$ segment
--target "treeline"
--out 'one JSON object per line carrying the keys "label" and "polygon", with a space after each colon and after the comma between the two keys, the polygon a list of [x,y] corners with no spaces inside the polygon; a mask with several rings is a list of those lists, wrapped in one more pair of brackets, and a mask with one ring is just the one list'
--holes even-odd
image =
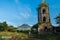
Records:
{"label": "treeline", "polygon": [[3,31],[8,31],[11,32],[9,31],[14,32],[16,31],[16,28],[13,27],[15,26],[10,25],[10,27],[5,20],[4,22],[1,23],[0,21],[0,32]]}

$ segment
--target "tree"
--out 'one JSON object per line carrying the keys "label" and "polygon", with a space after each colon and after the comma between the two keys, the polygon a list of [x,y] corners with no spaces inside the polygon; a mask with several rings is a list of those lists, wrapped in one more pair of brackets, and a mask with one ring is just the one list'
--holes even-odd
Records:
{"label": "tree", "polygon": [[31,29],[31,33],[38,33],[38,24],[34,24],[36,25],[33,25]]}
{"label": "tree", "polygon": [[55,18],[56,20],[56,25],[57,23],[59,27],[60,25],[60,14]]}
{"label": "tree", "polygon": [[5,31],[9,30],[8,29],[8,25],[5,20],[2,24],[3,24]]}
{"label": "tree", "polygon": [[0,23],[0,31],[4,31],[4,27],[2,23]]}
{"label": "tree", "polygon": [[14,29],[14,26],[10,25],[9,27],[8,25],[8,31],[11,32],[16,32],[17,31],[15,27]]}

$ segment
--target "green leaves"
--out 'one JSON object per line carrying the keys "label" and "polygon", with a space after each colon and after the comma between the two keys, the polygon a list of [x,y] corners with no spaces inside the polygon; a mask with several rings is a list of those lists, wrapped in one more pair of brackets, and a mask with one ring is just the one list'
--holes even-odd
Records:
{"label": "green leaves", "polygon": [[59,27],[60,25],[60,14],[55,18],[56,20],[56,25],[57,23]]}

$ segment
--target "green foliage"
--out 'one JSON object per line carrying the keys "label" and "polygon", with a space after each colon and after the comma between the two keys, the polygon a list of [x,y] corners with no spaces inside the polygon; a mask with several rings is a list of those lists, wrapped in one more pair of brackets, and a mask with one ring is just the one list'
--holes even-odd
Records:
{"label": "green foliage", "polygon": [[6,31],[15,32],[17,30],[12,26],[8,26],[8,25],[5,20],[4,22],[0,23],[0,31],[3,31],[1,30]]}
{"label": "green foliage", "polygon": [[3,23],[0,23],[0,31],[3,27],[4,30],[1,32],[0,33],[0,37],[1,35],[4,36],[14,36],[14,37],[18,35],[18,37],[20,37],[22,39],[28,38],[28,35],[24,33],[28,33],[30,31],[24,31],[21,33],[22,32],[17,32],[17,28],[14,28],[14,26],[7,26],[9,25],[5,22],[1,22]]}
{"label": "green foliage", "polygon": [[2,23],[0,23],[0,31],[3,31],[4,29],[4,27]]}
{"label": "green foliage", "polygon": [[55,18],[56,20],[56,25],[57,23],[59,27],[60,25],[60,14]]}
{"label": "green foliage", "polygon": [[38,38],[48,40],[59,40],[60,38],[60,34],[56,34],[52,33],[53,34],[39,34],[41,35],[36,34],[32,34],[32,35],[34,38]]}
{"label": "green foliage", "polygon": [[16,30],[14,29],[8,29],[9,32],[16,32]]}
{"label": "green foliage", "polygon": [[2,23],[4,27],[5,31],[9,30],[8,29],[8,23],[7,25],[6,21]]}
{"label": "green foliage", "polygon": [[28,35],[27,35],[23,33],[18,33],[21,35],[19,35],[21,39],[22,40],[26,39],[27,37],[28,39]]}
{"label": "green foliage", "polygon": [[[0,32],[0,36],[12,36],[13,38],[11,40],[15,39],[16,37],[21,39],[22,40],[26,39],[27,37],[28,39],[28,35],[23,33],[11,32],[7,32],[3,31],[5,32]],[[15,37],[15,38],[14,39],[14,37]]]}
{"label": "green foliage", "polygon": [[28,34],[29,32],[29,30],[19,30],[21,31],[16,31],[20,33],[20,32],[23,33]]}
{"label": "green foliage", "polygon": [[38,24],[42,24],[43,22],[40,21]]}
{"label": "green foliage", "polygon": [[31,33],[36,34],[38,33],[38,24],[34,24],[36,25],[33,25],[31,29]]}
{"label": "green foliage", "polygon": [[9,32],[16,32],[17,31],[16,28],[12,27],[14,26],[9,26],[8,29]]}

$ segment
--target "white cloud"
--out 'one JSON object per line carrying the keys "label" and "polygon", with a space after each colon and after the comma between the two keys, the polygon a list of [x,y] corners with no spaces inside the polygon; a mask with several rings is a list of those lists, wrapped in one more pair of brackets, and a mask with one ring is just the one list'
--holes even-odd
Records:
{"label": "white cloud", "polygon": [[25,5],[24,7],[21,7],[20,11],[20,15],[25,18],[29,18],[30,17],[32,12],[30,7]]}
{"label": "white cloud", "polygon": [[20,13],[21,16],[25,18],[28,18],[30,15],[26,13],[22,13],[24,12]]}
{"label": "white cloud", "polygon": [[[31,7],[30,9],[29,5],[25,4],[27,5],[20,3],[20,7],[18,4],[17,9],[20,15],[21,18],[21,16],[25,18],[29,18],[32,12],[31,11]],[[15,0],[16,3],[19,3],[19,0]],[[17,18],[19,17],[17,16],[16,16]]]}

